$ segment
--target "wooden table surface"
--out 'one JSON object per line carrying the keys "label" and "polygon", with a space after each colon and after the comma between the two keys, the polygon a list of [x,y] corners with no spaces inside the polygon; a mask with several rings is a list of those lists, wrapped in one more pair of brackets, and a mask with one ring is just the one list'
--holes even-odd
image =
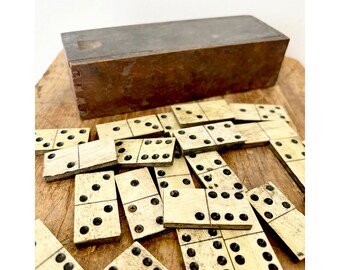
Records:
{"label": "wooden table surface", "polygon": [[[85,270],[102,269],[133,243],[122,206],[119,206],[122,233],[120,242],[87,247],[77,249],[73,241],[74,193],[74,178],[48,183],[42,178],[43,156],[36,156],[35,203],[35,217],[41,219],[50,230]],[[96,124],[157,113],[170,111],[170,106],[166,106],[148,110],[88,120],[81,120],[78,115],[78,111],[68,76],[66,64],[63,52],[61,52],[36,85],[35,100],[35,129],[53,128],[90,127],[91,131],[90,141],[96,139]],[[269,148],[269,146],[259,147],[222,152],[221,155],[248,189],[253,188],[271,180],[301,212],[305,213],[304,195]],[[226,102],[263,103],[284,105],[291,119],[291,124],[304,141],[305,135],[305,69],[297,60],[285,57],[277,83],[274,87],[224,95]],[[175,230],[169,233],[139,242],[169,269],[185,269]],[[274,250],[284,269],[295,270],[305,269],[305,261],[294,263],[272,235],[265,229],[267,236],[272,244]],[[196,186],[200,186],[193,175]]]}

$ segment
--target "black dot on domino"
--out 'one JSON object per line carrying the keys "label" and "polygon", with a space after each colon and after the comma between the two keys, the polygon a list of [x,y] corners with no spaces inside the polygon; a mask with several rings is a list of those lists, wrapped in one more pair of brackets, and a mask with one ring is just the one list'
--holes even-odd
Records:
{"label": "black dot on domino", "polygon": [[185,242],[190,242],[191,240],[191,236],[188,234],[183,234],[182,236],[182,240]]}
{"label": "black dot on domino", "polygon": [[143,259],[143,264],[146,266],[151,266],[153,262],[151,258],[147,257]]}
{"label": "black dot on domino", "polygon": [[230,244],[230,247],[232,251],[237,252],[240,250],[240,246],[236,243],[234,242]]}
{"label": "black dot on domino", "polygon": [[141,253],[141,249],[138,247],[134,247],[131,251],[133,255],[137,256]]}
{"label": "black dot on domino", "polygon": [[217,261],[219,265],[223,265],[227,264],[227,259],[223,256],[218,256],[217,259]]}
{"label": "black dot on domino", "polygon": [[63,253],[59,253],[55,258],[56,262],[60,263],[64,261],[66,259],[66,255]]}
{"label": "black dot on domino", "polygon": [[194,257],[196,255],[196,251],[192,248],[189,248],[187,251],[187,255],[190,257]]}

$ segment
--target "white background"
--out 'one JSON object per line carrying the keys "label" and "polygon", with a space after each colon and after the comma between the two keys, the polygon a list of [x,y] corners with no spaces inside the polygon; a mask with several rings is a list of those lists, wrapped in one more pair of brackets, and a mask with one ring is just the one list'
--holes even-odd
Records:
{"label": "white background", "polygon": [[60,33],[65,32],[124,25],[203,18],[237,15],[253,15],[281,32],[291,39],[288,48],[286,55],[298,59],[304,66],[305,60],[304,48],[305,44],[305,15],[304,1],[298,0],[220,0],[185,0],[124,0],[120,1],[106,0],[95,1],[91,0],[60,0],[56,1],[36,0],[36,33],[35,37],[36,63],[35,78],[37,82],[63,48]]}

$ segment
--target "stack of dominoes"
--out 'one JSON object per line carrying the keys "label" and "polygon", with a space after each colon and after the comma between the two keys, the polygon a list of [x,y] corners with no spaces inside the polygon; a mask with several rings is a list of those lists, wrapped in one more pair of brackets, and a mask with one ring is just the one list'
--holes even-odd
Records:
{"label": "stack of dominoes", "polygon": [[[276,186],[270,182],[249,191],[220,154],[230,149],[263,146],[268,144],[300,188],[304,192],[304,167],[305,155],[304,144],[289,123],[290,119],[284,107],[278,105],[260,104],[228,103],[223,99],[172,105],[169,112],[96,125],[97,139],[89,142],[90,128],[67,128],[36,131],[36,155],[44,153],[44,165],[43,176],[47,182],[66,179],[75,176],[74,219],[73,241],[77,246],[96,245],[119,240],[121,234],[118,210],[119,200],[122,205],[134,243],[104,269],[113,270],[128,266],[134,269],[167,269],[155,257],[138,242],[175,229],[186,269],[283,269],[259,222],[268,224],[274,234],[283,244],[293,259],[304,260],[304,217]],[[45,251],[36,248],[37,257],[46,256],[46,260],[40,260],[36,267],[40,269],[45,261],[55,267],[61,263],[57,260],[50,262]],[[57,240],[43,236],[45,242]],[[58,245],[53,256],[62,246]],[[36,234],[37,240],[43,237]]]}

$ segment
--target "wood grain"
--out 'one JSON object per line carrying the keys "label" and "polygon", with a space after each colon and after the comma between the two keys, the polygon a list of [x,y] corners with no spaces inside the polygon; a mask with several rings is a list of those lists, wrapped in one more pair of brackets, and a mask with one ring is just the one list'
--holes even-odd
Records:
{"label": "wood grain", "polygon": [[96,29],[65,33],[61,34],[70,75],[76,97],[80,115],[84,119],[129,112],[190,101],[227,93],[272,86],[275,84],[289,40],[286,36],[251,15],[226,17],[156,23]]}
{"label": "wood grain", "polygon": [[[120,201],[119,208],[122,232],[120,242],[77,249],[73,241],[73,226],[74,182],[72,176],[68,180],[46,183],[42,175],[43,165],[43,157],[38,155],[35,159],[35,198],[35,216],[43,221],[58,239],[85,270],[102,269],[133,243],[126,218]],[[36,86],[35,95],[35,129],[39,129],[86,126],[91,128],[90,140],[94,140],[96,133],[95,124],[115,121],[152,114],[158,114],[171,112],[170,105],[153,109],[88,120],[80,120],[74,95],[67,73],[67,69],[63,52],[61,52],[50,66]],[[233,150],[219,153],[247,188],[251,189],[267,182],[271,181],[285,194],[298,210],[304,213],[305,207],[303,194],[268,146]],[[279,104],[284,106],[291,119],[291,124],[304,141],[305,135],[305,69],[297,60],[285,58],[275,87],[224,95],[225,100],[229,103]],[[146,248],[169,269],[185,269],[177,237],[176,230],[169,233],[141,241],[142,245]],[[283,268],[283,269],[298,270],[305,269],[305,261],[293,263],[275,237],[265,228],[264,229]],[[193,176],[197,188],[201,186]],[[119,168],[118,173],[125,170]]]}

